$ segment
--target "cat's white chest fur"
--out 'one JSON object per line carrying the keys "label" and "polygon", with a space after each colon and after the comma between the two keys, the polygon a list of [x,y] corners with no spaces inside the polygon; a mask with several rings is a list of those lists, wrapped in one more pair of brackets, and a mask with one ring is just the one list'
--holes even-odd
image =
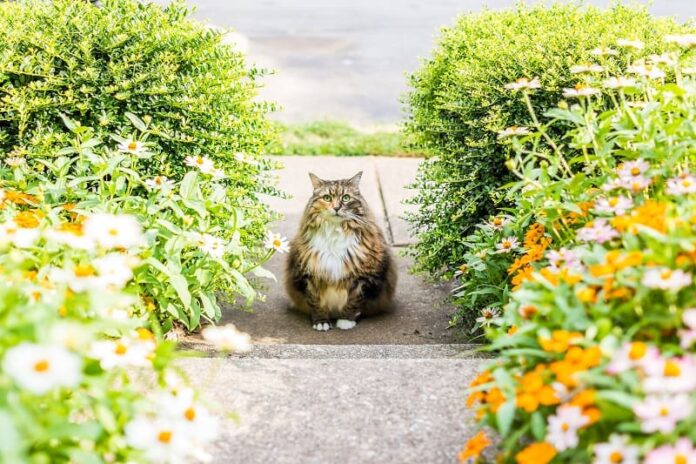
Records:
{"label": "cat's white chest fur", "polygon": [[357,253],[358,238],[353,234],[346,234],[338,222],[325,221],[321,225],[309,239],[309,245],[317,255],[316,267],[315,271],[328,277],[335,281],[341,280],[346,274],[346,267],[345,263],[349,253]]}

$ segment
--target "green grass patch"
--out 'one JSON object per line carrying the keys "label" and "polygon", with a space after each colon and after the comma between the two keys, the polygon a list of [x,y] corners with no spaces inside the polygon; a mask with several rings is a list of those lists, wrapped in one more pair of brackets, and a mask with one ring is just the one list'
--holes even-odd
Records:
{"label": "green grass patch", "polygon": [[307,123],[286,125],[280,124],[280,140],[271,148],[271,154],[282,155],[310,155],[362,156],[366,155],[383,156],[422,156],[423,151],[415,149],[408,136],[399,131],[378,130],[369,132],[359,130],[344,122],[336,121],[317,121]]}

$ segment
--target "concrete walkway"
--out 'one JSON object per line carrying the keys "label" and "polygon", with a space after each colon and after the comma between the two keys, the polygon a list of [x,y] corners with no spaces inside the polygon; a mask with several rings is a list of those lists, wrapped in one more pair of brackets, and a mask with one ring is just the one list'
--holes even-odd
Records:
{"label": "concrete walkway", "polygon": [[[307,316],[291,313],[281,283],[269,283],[266,300],[255,303],[253,314],[225,307],[222,323],[231,322],[252,335],[254,347],[249,353],[223,358],[195,334],[182,340],[183,344],[205,352],[207,358],[183,360],[180,365],[203,391],[220,414],[236,413],[240,423],[226,422],[222,439],[213,447],[214,462],[326,464],[361,463],[454,463],[463,444],[475,431],[471,412],[464,408],[464,389],[487,361],[477,350],[477,346],[458,343],[455,333],[447,329],[450,309],[446,300],[450,289],[409,274],[410,260],[398,257],[400,276],[394,313],[361,321],[354,330],[313,331]],[[271,228],[287,236],[294,235],[311,189],[308,171],[327,179],[347,178],[363,170],[361,189],[398,254],[412,240],[402,216],[407,208],[400,202],[412,193],[404,187],[414,179],[419,160],[402,158],[344,157],[283,157],[285,168],[278,172],[280,188],[292,196],[288,199],[267,198],[269,205],[283,214],[283,219]],[[284,255],[276,254],[268,266],[282,283]]]}

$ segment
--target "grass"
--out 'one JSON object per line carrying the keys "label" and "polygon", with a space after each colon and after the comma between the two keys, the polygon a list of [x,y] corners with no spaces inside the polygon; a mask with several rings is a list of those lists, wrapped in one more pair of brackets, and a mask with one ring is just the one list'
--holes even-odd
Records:
{"label": "grass", "polygon": [[362,156],[366,155],[383,156],[422,156],[422,150],[415,149],[404,134],[398,131],[390,131],[380,130],[372,132],[365,132],[357,129],[344,122],[334,121],[318,121],[301,124],[280,125],[280,141],[271,150],[271,154],[296,155],[309,155]]}

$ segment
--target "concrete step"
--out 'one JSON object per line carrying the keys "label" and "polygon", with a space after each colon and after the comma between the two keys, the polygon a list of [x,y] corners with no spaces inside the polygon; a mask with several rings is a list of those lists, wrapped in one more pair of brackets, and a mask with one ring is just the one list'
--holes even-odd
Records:
{"label": "concrete step", "polygon": [[257,348],[245,357],[184,359],[179,364],[189,375],[194,385],[203,390],[218,414],[237,414],[240,420],[224,422],[223,435],[210,451],[216,463],[244,463],[353,464],[455,463],[458,451],[474,432],[473,412],[464,407],[464,389],[489,360],[462,356],[461,346],[451,348],[443,345],[371,346],[288,346]]}

